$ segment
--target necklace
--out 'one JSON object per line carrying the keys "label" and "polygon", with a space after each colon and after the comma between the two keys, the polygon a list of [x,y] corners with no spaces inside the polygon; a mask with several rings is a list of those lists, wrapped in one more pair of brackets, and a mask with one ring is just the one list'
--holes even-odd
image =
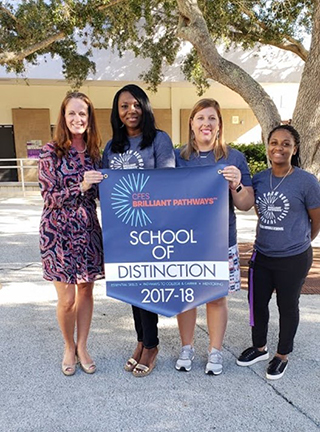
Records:
{"label": "necklace", "polygon": [[289,170],[287,172],[278,184],[273,188],[272,183],[272,168],[270,171],[270,187],[271,191],[275,191],[281,184],[289,174],[292,168],[292,166],[290,166]]}
{"label": "necklace", "polygon": [[85,153],[87,149],[87,145],[85,143],[85,146],[83,150],[81,150],[81,151],[76,149],[77,153],[80,154],[84,154]]}
{"label": "necklace", "polygon": [[210,150],[206,152],[202,152],[203,153],[207,153],[205,154],[201,154],[201,151],[199,153],[199,157],[202,158],[207,158],[211,152]]}

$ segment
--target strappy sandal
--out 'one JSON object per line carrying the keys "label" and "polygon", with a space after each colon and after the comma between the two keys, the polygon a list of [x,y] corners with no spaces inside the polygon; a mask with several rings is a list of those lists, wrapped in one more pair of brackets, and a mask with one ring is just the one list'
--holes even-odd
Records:
{"label": "strappy sandal", "polygon": [[144,377],[150,374],[154,368],[156,364],[156,358],[153,363],[151,363],[149,367],[145,365],[141,364],[137,364],[135,368],[133,369],[132,374],[136,377]]}
{"label": "strappy sandal", "polygon": [[138,363],[135,359],[131,357],[131,358],[128,359],[124,367],[125,371],[132,372],[134,368],[138,365]]}

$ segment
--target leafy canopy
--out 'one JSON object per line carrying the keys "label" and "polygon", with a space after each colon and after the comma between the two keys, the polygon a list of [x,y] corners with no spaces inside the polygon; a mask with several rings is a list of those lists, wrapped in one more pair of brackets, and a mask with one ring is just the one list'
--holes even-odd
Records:
{"label": "leafy canopy", "polygon": [[[0,63],[6,66],[8,70],[23,74],[26,62],[37,64],[40,55],[59,56],[63,62],[63,73],[74,88],[78,88],[90,73],[95,73],[95,65],[93,61],[93,48],[102,49],[110,47],[118,51],[121,57],[126,50],[132,50],[136,56],[151,59],[151,66],[141,77],[154,91],[163,79],[163,66],[173,64],[183,41],[179,37],[179,19],[181,15],[177,1],[173,0],[156,1],[151,0],[25,0],[23,1],[0,1]],[[199,0],[198,5],[205,19],[214,44],[224,43],[228,47],[241,46],[244,50],[260,44],[268,44],[292,51],[305,60],[307,52],[303,44],[304,37],[312,31],[312,23],[313,1],[281,0],[274,1],[268,0],[253,1],[249,0]],[[197,86],[199,93],[203,92],[207,84],[206,77],[195,51],[191,50],[181,61],[181,66],[187,78]]]}

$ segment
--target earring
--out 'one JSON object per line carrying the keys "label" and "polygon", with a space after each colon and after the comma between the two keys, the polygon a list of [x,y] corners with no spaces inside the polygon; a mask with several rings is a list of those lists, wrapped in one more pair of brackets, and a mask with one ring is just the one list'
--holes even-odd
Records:
{"label": "earring", "polygon": [[219,138],[219,131],[218,129],[216,136],[217,141]]}
{"label": "earring", "polygon": [[119,127],[121,128],[125,127],[124,126],[123,122],[122,125]]}

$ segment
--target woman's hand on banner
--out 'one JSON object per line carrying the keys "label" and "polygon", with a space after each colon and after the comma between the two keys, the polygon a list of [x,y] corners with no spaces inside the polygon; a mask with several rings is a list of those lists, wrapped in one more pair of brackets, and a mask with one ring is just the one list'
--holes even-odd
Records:
{"label": "woman's hand on banner", "polygon": [[222,173],[224,177],[229,183],[229,185],[230,189],[234,190],[238,187],[241,182],[241,171],[235,166],[226,166],[222,171]]}
{"label": "woman's hand on banner", "polygon": [[99,171],[91,170],[89,171],[85,171],[83,180],[80,185],[81,191],[84,192],[90,189],[93,184],[97,184],[101,182],[103,179],[103,174]]}

